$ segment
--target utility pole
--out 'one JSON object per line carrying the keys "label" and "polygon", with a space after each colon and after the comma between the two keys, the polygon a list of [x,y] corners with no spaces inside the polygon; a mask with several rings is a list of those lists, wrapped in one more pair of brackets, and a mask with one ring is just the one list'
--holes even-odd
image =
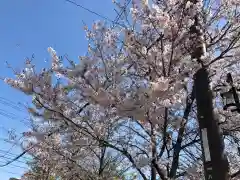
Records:
{"label": "utility pole", "polygon": [[195,75],[195,81],[194,79],[195,87],[195,93],[197,105],[197,114],[199,123],[201,143],[202,147],[203,154],[203,158],[205,177],[206,180],[228,180],[228,172],[229,170],[227,158],[224,154],[224,144],[222,136],[220,132],[217,119],[214,118],[213,109],[212,99],[212,95],[211,91],[209,87],[209,81],[208,72],[206,68],[200,68]]}
{"label": "utility pole", "polygon": [[[190,29],[193,45],[192,58],[197,60],[198,64],[200,62],[202,67],[196,72],[194,79],[195,94],[197,106],[197,114],[199,125],[200,131],[200,135],[202,151],[203,162],[204,168],[205,180],[228,180],[229,165],[226,157],[224,154],[224,143],[223,138],[220,132],[217,119],[216,120],[213,113],[212,94],[209,85],[209,76],[207,68],[202,60],[202,59],[206,57],[206,49],[203,32],[200,12],[196,12],[194,22]],[[192,3],[197,4],[198,0],[192,0]]]}

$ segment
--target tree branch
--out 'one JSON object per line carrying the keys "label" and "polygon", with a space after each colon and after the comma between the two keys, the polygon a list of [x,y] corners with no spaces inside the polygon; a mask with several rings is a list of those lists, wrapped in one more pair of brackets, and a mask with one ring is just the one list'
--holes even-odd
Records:
{"label": "tree branch", "polygon": [[231,175],[230,176],[231,178],[235,178],[240,177],[240,170],[238,170],[238,171],[234,173]]}
{"label": "tree branch", "polygon": [[188,117],[191,111],[192,105],[195,98],[195,88],[194,86],[190,96],[188,96],[186,104],[186,109],[185,109],[182,122],[184,122],[179,130],[176,144],[174,146],[173,159],[170,172],[170,178],[174,178],[176,176],[177,170],[179,163],[179,156],[181,149],[181,144],[182,142],[185,129],[185,126],[187,122]]}
{"label": "tree branch", "polygon": [[163,154],[167,144],[166,137],[167,137],[167,133],[168,119],[168,108],[165,108],[164,118],[164,122],[163,137],[163,143],[162,147],[158,156],[158,158],[162,157]]}

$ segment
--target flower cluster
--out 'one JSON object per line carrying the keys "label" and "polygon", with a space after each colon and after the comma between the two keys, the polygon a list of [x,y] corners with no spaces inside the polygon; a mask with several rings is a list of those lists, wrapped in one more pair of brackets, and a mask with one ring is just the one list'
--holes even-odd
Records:
{"label": "flower cluster", "polygon": [[[237,1],[223,1],[219,4],[215,0],[205,1],[165,0],[152,2],[145,0],[139,2],[134,0],[130,9],[130,16],[126,15],[126,23],[112,27],[100,21],[95,22],[91,28],[84,27],[89,45],[87,55],[79,57],[80,62],[76,64],[68,59],[70,66],[65,64],[53,48],[48,48],[52,61],[52,66],[37,73],[32,62],[27,62],[24,71],[16,74],[16,79],[6,78],[5,82],[11,86],[33,97],[33,107],[27,108],[33,117],[33,127],[32,131],[24,133],[26,144],[23,148],[35,146],[29,152],[38,158],[39,166],[43,168],[54,167],[52,171],[63,179],[83,178],[96,179],[110,179],[114,177],[119,177],[119,172],[129,166],[133,168],[143,179],[147,180],[147,175],[153,166],[157,169],[163,169],[157,173],[161,177],[176,178],[178,173],[187,175],[183,179],[200,179],[203,175],[200,170],[201,164],[197,161],[201,155],[198,143],[193,143],[198,135],[195,106],[184,113],[185,108],[192,104],[192,99],[189,99],[192,91],[194,73],[201,66],[198,61],[202,60],[211,73],[211,86],[213,90],[222,80],[225,73],[230,71],[234,73],[234,81],[238,82],[240,50],[239,31],[239,10]],[[230,122],[222,125],[224,130],[234,131],[234,127],[239,126],[240,118],[233,118],[233,114],[222,110],[221,106],[214,109],[220,116],[221,122]],[[176,151],[177,136],[182,138],[180,145],[184,146],[181,150],[183,157],[178,159],[179,168],[173,176],[169,171],[171,164],[175,162],[173,155]],[[200,46],[196,39],[203,41],[206,48],[205,55],[196,61],[192,58],[196,48]],[[124,3],[114,2],[123,12],[130,7],[123,7],[128,3],[124,1]],[[196,18],[200,13],[205,19],[198,19],[202,27],[196,24]],[[181,134],[180,128],[184,128],[185,132]],[[238,158],[233,158],[236,165]],[[215,95],[215,102],[219,97]],[[198,33],[204,33],[204,37]],[[171,174],[172,177],[165,177]]]}

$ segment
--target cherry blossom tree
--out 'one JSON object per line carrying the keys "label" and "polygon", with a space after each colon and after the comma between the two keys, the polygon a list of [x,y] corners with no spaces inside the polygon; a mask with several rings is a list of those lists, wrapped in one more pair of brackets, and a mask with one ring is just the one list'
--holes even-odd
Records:
{"label": "cherry blossom tree", "polygon": [[[6,78],[5,82],[33,98],[33,105],[28,108],[34,120],[32,131],[24,133],[27,142],[23,144],[23,150],[39,158],[38,162],[41,167],[54,167],[53,172],[64,179],[97,179],[124,178],[120,175],[133,171],[137,174],[136,178],[155,180],[159,178],[163,180],[180,178],[189,179],[199,179],[203,178],[202,157],[194,97],[193,77],[195,72],[202,66],[209,68],[212,92],[223,82],[227,71],[234,72],[234,82],[238,82],[240,48],[239,1],[235,0],[163,0],[141,1],[133,0],[130,8],[126,8],[127,1],[114,2],[121,11],[124,7],[124,18],[113,27],[105,22],[98,21],[94,23],[92,27],[84,27],[89,44],[87,55],[80,56],[78,64],[66,56],[60,58],[53,48],[47,48],[52,58],[51,66],[38,72],[31,61],[27,60],[25,69],[21,72],[15,72],[16,78]],[[219,93],[214,93],[214,111],[224,135],[226,146],[226,152],[231,166],[230,171],[232,178],[236,178],[240,173],[238,149],[239,137],[239,115],[232,112],[223,110]],[[206,51],[199,61],[193,55],[193,51],[204,43]],[[193,31],[202,28],[203,36],[196,38],[197,33]],[[197,13],[201,24],[192,28],[196,20]]]}

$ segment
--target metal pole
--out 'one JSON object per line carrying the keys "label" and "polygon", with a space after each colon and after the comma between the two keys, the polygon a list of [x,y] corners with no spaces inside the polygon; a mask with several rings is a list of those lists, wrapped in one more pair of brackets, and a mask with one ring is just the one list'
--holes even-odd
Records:
{"label": "metal pole", "polygon": [[218,126],[218,121],[214,117],[213,110],[212,97],[212,93],[209,87],[209,82],[208,71],[204,67],[196,72],[194,81],[196,97],[197,107],[198,114],[197,115],[199,123],[201,143],[203,152],[203,158],[205,177],[206,180],[228,180],[229,178],[228,176],[229,168],[227,159],[224,154],[224,144],[223,139]]}
{"label": "metal pole", "polygon": [[228,83],[232,86],[231,91],[232,91],[234,100],[236,104],[237,109],[239,110],[239,107],[240,103],[236,88],[235,87],[233,83],[233,79],[231,73],[228,73],[227,76],[227,83]]}
{"label": "metal pole", "polygon": [[[202,26],[202,17],[201,12],[197,12],[195,16],[194,23],[190,28],[190,32],[192,36],[192,46],[194,47],[191,54],[192,58],[197,60],[203,66],[196,73],[194,79],[195,94],[197,106],[197,115],[199,123],[202,152],[203,161],[205,178],[207,180],[228,180],[229,178],[228,176],[229,168],[227,159],[224,155],[224,144],[223,139],[218,126],[218,121],[214,117],[213,110],[212,97],[212,93],[209,87],[209,75],[205,65],[206,50],[206,46],[204,40],[204,34]],[[195,4],[200,0],[190,0]]]}

